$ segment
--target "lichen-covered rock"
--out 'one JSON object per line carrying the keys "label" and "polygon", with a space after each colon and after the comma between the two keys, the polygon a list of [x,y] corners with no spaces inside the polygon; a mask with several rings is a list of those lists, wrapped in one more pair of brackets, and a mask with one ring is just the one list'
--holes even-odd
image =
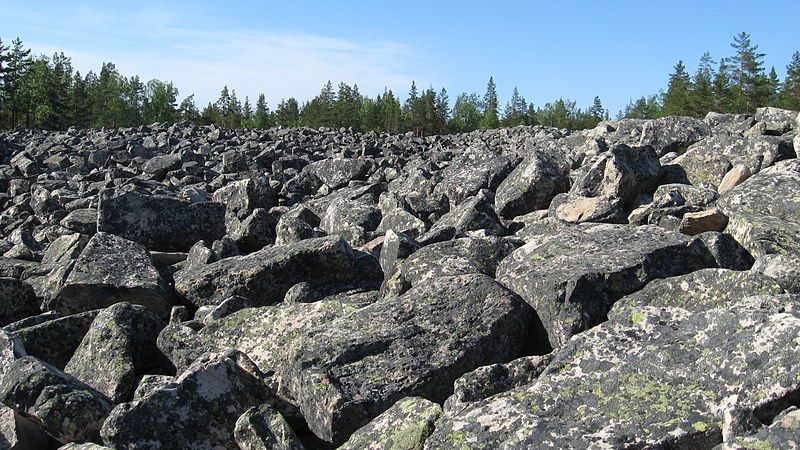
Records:
{"label": "lichen-covered rock", "polygon": [[0,401],[4,404],[40,425],[52,436],[61,443],[88,441],[99,442],[99,431],[113,404],[102,394],[62,371],[32,356],[25,356],[15,361],[9,368],[0,387]]}
{"label": "lichen-covered rock", "polygon": [[767,173],[760,173],[753,176],[741,184],[724,193],[718,201],[719,208],[728,215],[741,212],[751,214],[769,215],[789,222],[800,223],[800,195],[800,173],[788,170],[778,170]]}
{"label": "lichen-covered rock", "polygon": [[675,152],[682,153],[690,145],[703,139],[711,134],[711,130],[705,122],[692,117],[668,116],[649,121],[643,126],[642,133],[640,139],[639,145],[648,145],[654,148],[658,156],[662,156],[670,152]]}
{"label": "lichen-covered rock", "polygon": [[716,263],[716,267],[734,270],[749,270],[754,263],[754,259],[747,249],[743,247],[740,243],[729,234],[710,231],[697,235],[696,238],[702,241],[713,257]]}
{"label": "lichen-covered rock", "polygon": [[462,409],[468,405],[506,391],[534,382],[552,361],[553,353],[544,355],[528,356],[516,359],[507,363],[491,365],[480,367],[471,372],[465,374],[454,382],[454,393],[444,402],[444,410],[448,415]]}
{"label": "lichen-covered rock", "polygon": [[65,263],[71,260],[77,259],[89,240],[89,236],[77,233],[62,236],[52,242],[43,253],[42,264],[54,264]]}
{"label": "lichen-covered rock", "polygon": [[754,258],[769,254],[800,254],[800,223],[787,221],[771,215],[757,214],[742,212],[733,212],[730,216],[728,225],[725,231],[731,235],[747,249]]}
{"label": "lichen-covered rock", "polygon": [[426,448],[524,448],[528,447],[573,448],[603,447],[650,448],[708,448],[722,441],[722,408],[732,400],[738,408],[754,412],[761,420],[768,421],[787,405],[800,388],[797,360],[800,356],[800,347],[792,343],[800,330],[800,318],[797,314],[767,310],[742,308],[718,309],[695,313],[677,308],[641,308],[573,337],[535,382],[483,400],[437,422],[436,429],[426,443]]}
{"label": "lichen-covered rock", "polygon": [[113,448],[215,448],[238,449],[233,434],[237,418],[250,407],[261,404],[266,400],[268,393],[263,382],[264,376],[246,356],[233,349],[220,354],[209,354],[199,359],[171,385],[154,391],[138,400],[118,405],[112,410],[101,431],[104,444]]}
{"label": "lichen-covered rock", "polygon": [[98,210],[97,230],[110,233],[141,244],[149,249],[165,251],[188,251],[193,244],[203,239],[211,241],[221,238],[225,233],[225,205],[211,202],[194,203],[167,196],[150,195],[126,188],[103,190],[100,194]]}
{"label": "lichen-covered rock", "polygon": [[46,316],[43,322],[34,321],[32,325],[19,327],[11,333],[23,346],[28,355],[34,356],[60,369],[64,368],[82,341],[100,310],[94,310],[62,317],[54,318]]}
{"label": "lichen-covered rock", "polygon": [[555,195],[568,190],[568,180],[565,173],[568,168],[558,162],[553,156],[541,151],[535,151],[524,159],[498,187],[495,198],[495,208],[499,216],[509,219],[540,209],[546,209]]}
{"label": "lichen-covered rock", "polygon": [[688,274],[652,281],[640,290],[622,298],[615,303],[608,314],[609,318],[619,315],[629,314],[635,308],[643,306],[666,307],[677,307],[692,311],[700,311],[719,308],[730,308],[748,296],[763,295],[774,295],[783,293],[781,286],[772,278],[753,271],[739,271],[715,268],[697,270]]}
{"label": "lichen-covered rock", "polygon": [[421,396],[440,403],[449,396],[451,383],[464,373],[479,366],[513,359],[528,342],[534,319],[533,312],[520,298],[481,273],[432,279],[416,286],[402,296],[386,298],[307,332],[292,343],[290,356],[283,370],[289,389],[313,432],[326,441],[341,444],[353,432],[387,409],[399,399],[409,396]]}
{"label": "lichen-covered rock", "polygon": [[256,208],[250,215],[241,220],[235,217],[228,218],[228,233],[242,251],[247,253],[257,251],[266,246],[275,243],[275,234],[276,220],[266,209],[260,208]]}
{"label": "lichen-covered rock", "polygon": [[365,180],[370,171],[374,169],[372,160],[366,159],[339,158],[317,161],[310,164],[303,169],[303,172],[311,174],[330,187],[335,189],[347,185],[351,180]]}
{"label": "lichen-covered rock", "polygon": [[465,200],[452,210],[443,215],[438,221],[431,226],[430,230],[420,237],[418,241],[424,244],[439,242],[451,239],[464,232],[484,229],[493,235],[505,235],[505,229],[499,220],[493,208],[493,196],[491,192],[482,189],[478,194]]}
{"label": "lichen-covered rock", "polygon": [[566,343],[570,336],[602,322],[611,306],[616,300],[639,289],[653,279],[677,275],[715,265],[713,258],[703,244],[679,233],[669,232],[654,226],[641,226],[582,224],[541,240],[532,241],[516,250],[502,261],[497,270],[498,280],[521,296],[535,309],[548,333],[551,344],[555,349]]}
{"label": "lichen-covered rock", "polygon": [[150,370],[158,370],[163,366],[160,354],[156,346],[157,335],[165,325],[154,313],[139,305],[133,305],[122,302],[102,310],[95,318],[91,326],[64,370],[105,395],[115,403],[129,401],[136,386],[136,378]]}
{"label": "lichen-covered rock", "polygon": [[365,244],[369,237],[369,233],[376,230],[381,221],[381,211],[377,206],[364,204],[357,202],[334,202],[329,205],[321,219],[320,228],[329,235],[338,235],[346,240],[353,246],[359,246]]}
{"label": "lichen-covered rock", "polygon": [[239,449],[246,450],[278,449],[283,450],[301,450],[305,448],[283,416],[278,411],[268,404],[251,407],[240,416],[236,422],[234,432],[234,437]]}
{"label": "lichen-covered rock", "polygon": [[245,256],[231,257],[206,265],[186,267],[174,274],[176,292],[187,300],[197,306],[215,305],[234,295],[246,297],[258,305],[267,305],[280,302],[289,288],[301,281],[307,281],[319,284],[350,281],[355,260],[352,249],[345,240],[337,236],[309,239],[288,245],[268,247]]}
{"label": "lichen-covered rock", "polygon": [[169,288],[153,264],[150,255],[144,247],[132,241],[104,232],[99,232],[93,236],[81,253],[52,302],[45,305],[46,309],[68,314],[106,307],[119,302],[128,302],[142,305],[162,316],[167,317],[172,306],[172,300]]}
{"label": "lichen-covered rock", "polygon": [[442,410],[439,405],[423,398],[417,397],[408,397],[398,401],[391,407],[354,433],[347,442],[337,449],[342,450],[382,449],[413,450],[422,450],[425,440],[433,432],[435,421],[442,415]]}
{"label": "lichen-covered rock", "polygon": [[429,245],[413,253],[398,266],[395,273],[388,277],[384,289],[384,295],[400,295],[413,286],[429,279],[445,276],[452,276],[473,273],[482,273],[491,277],[495,276],[498,264],[509,254],[522,245],[520,239],[489,236],[485,238],[471,238],[467,237]]}
{"label": "lichen-covered rock", "polygon": [[5,325],[11,323],[29,316],[35,315],[40,313],[38,301],[35,293],[30,284],[15,278],[4,277],[0,277],[0,325]]}
{"label": "lichen-covered rock", "polygon": [[778,255],[771,254],[762,256],[754,262],[752,269],[755,272],[761,273],[772,278],[784,289],[789,293],[800,294],[800,255],[796,254]]}
{"label": "lichen-covered rock", "polygon": [[250,215],[258,208],[268,210],[272,207],[277,205],[277,195],[270,185],[268,178],[258,177],[251,177],[230,183],[215,191],[212,198],[214,202],[225,205],[227,216],[236,218],[243,220]]}
{"label": "lichen-covered rock", "polygon": [[704,232],[713,231],[722,232],[728,224],[728,218],[718,210],[714,209],[710,209],[702,211],[685,213],[682,218],[679,226],[678,231],[685,234],[693,236]]}
{"label": "lichen-covered rock", "polygon": [[87,208],[83,208],[72,211],[59,222],[61,226],[69,230],[82,234],[91,236],[97,232],[97,210]]}
{"label": "lichen-covered rock", "polygon": [[722,444],[714,447],[714,450],[764,449],[775,450],[792,449],[800,447],[800,412],[795,405],[780,413],[771,424],[767,427],[760,428],[750,435],[745,435],[733,436]]}
{"label": "lichen-covered rock", "polygon": [[462,151],[441,173],[442,179],[438,182],[433,190],[433,195],[446,197],[450,205],[451,209],[477,194],[481,189],[495,190],[512,169],[511,162],[508,157],[484,146],[470,146]]}

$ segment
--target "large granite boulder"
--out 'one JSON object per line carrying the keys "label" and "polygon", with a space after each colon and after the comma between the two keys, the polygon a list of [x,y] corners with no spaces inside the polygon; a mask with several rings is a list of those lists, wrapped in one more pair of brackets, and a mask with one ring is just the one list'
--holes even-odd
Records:
{"label": "large granite boulder", "polygon": [[174,274],[175,288],[178,294],[196,306],[216,305],[235,295],[246,297],[257,305],[268,305],[280,302],[289,288],[302,281],[318,284],[352,281],[355,257],[351,248],[346,241],[337,236],[303,240],[296,243],[279,246],[268,247],[245,256],[232,257],[204,265],[186,267]]}
{"label": "large granite boulder", "polygon": [[72,266],[60,289],[52,300],[44,306],[48,310],[53,310],[66,314],[71,314],[104,307],[123,301],[142,305],[163,317],[168,316],[173,303],[170,289],[153,264],[150,255],[144,247],[134,242],[115,235],[99,231],[91,239]]}
{"label": "large granite boulder", "polygon": [[550,341],[554,348],[564,345],[571,336],[602,322],[610,308],[616,300],[641,288],[651,280],[678,275],[714,265],[715,261],[701,241],[656,227],[603,224],[582,224],[546,238],[532,241],[516,250],[502,261],[497,270],[498,280],[526,300],[537,312],[547,330]]}
{"label": "large granite boulder", "polygon": [[233,349],[223,353],[209,354],[199,359],[171,384],[154,390],[140,399],[118,405],[112,411],[102,427],[101,434],[105,445],[114,448],[214,448],[237,449],[234,432],[235,423],[239,416],[251,407],[262,404],[269,394],[263,382],[265,377],[245,355]]}
{"label": "large granite boulder", "polygon": [[339,447],[339,450],[360,450],[365,449],[376,450],[389,448],[394,449],[422,450],[425,440],[433,431],[436,420],[442,415],[442,410],[439,405],[423,398],[417,397],[409,397],[400,400],[391,407],[354,433],[345,444]]}
{"label": "large granite boulder", "polygon": [[426,448],[591,448],[709,448],[722,441],[723,411],[731,404],[768,422],[795,398],[800,388],[797,360],[800,356],[800,346],[785,344],[796,338],[800,328],[800,317],[795,313],[743,308],[717,309],[696,313],[677,308],[646,308],[638,309],[571,338],[567,345],[556,354],[552,363],[534,382],[473,404],[437,422],[435,431],[426,442]]}
{"label": "large granite boulder", "polygon": [[64,371],[104,394],[115,403],[119,403],[130,400],[136,385],[137,377],[154,370],[163,370],[162,356],[156,347],[156,339],[158,334],[165,325],[156,314],[139,305],[121,302],[99,312],[74,354],[65,367]]}
{"label": "large granite boulder", "polygon": [[441,403],[449,396],[451,383],[462,374],[479,366],[513,359],[527,345],[534,319],[532,310],[517,296],[481,273],[432,279],[418,285],[399,297],[390,297],[350,313],[306,333],[292,344],[289,362],[283,369],[288,387],[313,433],[326,441],[341,444],[353,432],[386,410],[397,401],[408,396],[421,396]]}
{"label": "large granite boulder", "polygon": [[99,198],[97,230],[113,234],[139,243],[152,250],[171,251],[188,251],[193,244],[203,239],[211,241],[221,238],[225,233],[225,217],[226,205],[212,202],[194,203],[163,195],[152,195],[124,188],[101,191]]}
{"label": "large granite boulder", "polygon": [[497,189],[495,199],[495,208],[499,216],[508,219],[541,209],[546,209],[555,195],[568,189],[569,181],[565,174],[568,168],[551,155],[540,151],[534,151],[523,160],[500,184]]}
{"label": "large granite boulder", "polygon": [[267,404],[253,406],[240,416],[235,424],[234,437],[239,449],[244,450],[279,449],[288,450],[301,450],[305,448],[283,416],[274,408]]}

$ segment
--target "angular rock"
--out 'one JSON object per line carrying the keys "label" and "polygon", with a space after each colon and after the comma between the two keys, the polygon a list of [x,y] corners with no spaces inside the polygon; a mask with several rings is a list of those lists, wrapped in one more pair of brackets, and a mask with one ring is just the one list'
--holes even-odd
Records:
{"label": "angular rock", "polygon": [[465,200],[454,209],[443,216],[431,227],[429,231],[420,237],[418,241],[425,244],[449,240],[464,232],[484,229],[494,235],[505,235],[505,229],[499,220],[492,206],[493,200],[491,192],[483,190],[476,195]]}
{"label": "angular rock", "polygon": [[783,293],[781,286],[773,278],[751,271],[737,271],[726,269],[711,268],[699,270],[688,274],[653,281],[640,290],[624,297],[617,301],[608,313],[609,318],[630,314],[635,308],[644,306],[663,307],[677,307],[693,312],[718,308],[722,309],[731,308],[748,296],[765,295],[775,295]]}
{"label": "angular rock", "polygon": [[678,275],[714,265],[714,259],[703,244],[679,233],[669,232],[653,226],[597,225],[582,224],[540,241],[533,241],[517,249],[502,261],[497,270],[497,280],[520,295],[535,309],[548,333],[553,349],[565,344],[570,336],[602,322],[611,306],[616,300],[639,289],[653,279]]}
{"label": "angular rock", "polygon": [[291,345],[290,361],[283,369],[291,392],[313,432],[322,439],[337,444],[344,442],[350,434],[386,410],[398,400],[408,396],[422,396],[436,402],[442,402],[449,394],[447,387],[462,374],[479,366],[513,359],[527,343],[534,314],[523,301],[485,275],[472,274],[453,277],[436,278],[416,286],[402,296],[384,299],[309,331]]}
{"label": "angular rock", "polygon": [[722,444],[713,448],[717,450],[756,449],[760,448],[769,449],[790,449],[800,447],[800,413],[796,406],[792,406],[778,416],[769,426],[757,430],[751,435],[746,435],[732,436]]}
{"label": "angular rock", "polygon": [[275,234],[276,220],[267,210],[260,208],[256,208],[251,214],[241,221],[236,218],[229,220],[228,225],[228,232],[231,238],[236,241],[237,246],[243,251],[248,253],[257,251],[268,245],[272,245],[275,241]]}
{"label": "angular rock", "polygon": [[788,292],[794,294],[800,294],[800,255],[795,254],[787,255],[776,255],[770,254],[759,257],[753,265],[752,271],[763,274],[772,278],[784,289]]}
{"label": "angular rock", "polygon": [[736,211],[731,214],[728,225],[725,231],[732,236],[756,258],[768,254],[800,254],[800,223],[783,220],[774,216]]}
{"label": "angular rock", "polygon": [[710,231],[699,234],[696,238],[700,239],[705,245],[713,257],[716,263],[716,267],[734,270],[749,270],[754,263],[754,259],[750,253],[737,241],[729,234]]}
{"label": "angular rock", "polygon": [[71,358],[91,326],[99,311],[95,310],[53,319],[50,315],[44,317],[44,322],[33,321],[31,325],[23,325],[11,332],[12,336],[18,339],[27,353],[52,365],[59,369],[63,369]]}
{"label": "angular rock", "polygon": [[87,209],[79,209],[72,211],[58,223],[65,228],[74,232],[91,236],[97,232],[97,210],[85,208]]}
{"label": "angular rock", "polygon": [[89,240],[89,236],[75,233],[62,236],[51,243],[45,251],[42,258],[42,264],[61,264],[66,263],[71,260],[77,259]]}
{"label": "angular rock", "polygon": [[540,209],[546,209],[555,195],[567,191],[569,183],[565,173],[567,169],[554,158],[546,153],[537,151],[526,157],[498,186],[495,198],[495,209],[500,217],[510,219]]}
{"label": "angular rock", "polygon": [[319,217],[310,210],[304,207],[300,207],[283,215],[278,221],[275,228],[276,237],[275,242],[276,245],[282,245],[291,244],[302,240],[324,236],[324,232],[317,228],[320,223]]}
{"label": "angular rock", "polygon": [[718,210],[713,209],[695,212],[688,212],[682,216],[678,231],[685,234],[693,236],[704,232],[713,231],[722,232],[728,224],[728,218]]}
{"label": "angular rock", "polygon": [[709,448],[722,441],[722,407],[732,396],[738,408],[754,412],[760,420],[768,421],[789,403],[800,387],[795,361],[800,355],[798,347],[784,345],[800,332],[800,318],[794,314],[754,309],[716,309],[694,314],[678,308],[642,308],[573,337],[536,381],[528,385],[488,398],[438,422],[435,431],[426,442],[426,448],[525,448],[546,445],[557,448],[620,447],[633,448]]}
{"label": "angular rock", "polygon": [[142,246],[126,239],[104,232],[99,232],[94,235],[81,253],[52,302],[45,305],[46,309],[68,314],[106,307],[124,301],[142,305],[163,317],[168,317],[173,302],[167,285],[153,265],[150,255]]}
{"label": "angular rock", "polygon": [[139,305],[133,305],[122,302],[102,310],[97,316],[72,357],[63,370],[105,395],[115,403],[119,403],[130,400],[136,385],[136,378],[152,370],[157,371],[163,367],[162,358],[156,346],[157,335],[165,325],[154,313]]}
{"label": "angular rock", "polygon": [[35,293],[31,285],[16,278],[0,277],[0,325],[6,325],[12,322],[23,319],[29,316],[36,315],[40,313],[38,301]]}
{"label": "angular rock", "polygon": [[105,396],[56,368],[34,357],[26,356],[17,360],[9,367],[0,389],[0,401],[41,426],[52,436],[61,443],[89,441],[99,442],[99,430],[112,407],[111,402]]}
{"label": "angular rock", "polygon": [[695,118],[691,117],[668,116],[649,121],[643,127],[639,145],[641,146],[648,145],[654,148],[658,156],[662,156],[670,152],[676,152],[681,153],[687,149],[690,145],[703,139],[711,134],[711,130],[705,122]]}
{"label": "angular rock", "polygon": [[433,431],[436,420],[443,414],[440,405],[419,397],[408,397],[400,400],[391,407],[354,433],[345,444],[339,447],[340,450],[381,449],[389,448],[396,449],[422,450],[426,439]]}
{"label": "angular rock", "polygon": [[136,191],[118,189],[101,191],[98,209],[97,230],[110,233],[141,244],[151,250],[172,251],[188,251],[193,244],[203,239],[211,241],[221,238],[225,233],[225,205],[211,202],[193,203],[170,197],[144,194]]}
{"label": "angular rock", "polygon": [[736,165],[725,174],[718,186],[718,191],[720,194],[724,193],[743,182],[752,175],[750,169],[744,165]]}
{"label": "angular rock", "polygon": [[800,223],[800,195],[800,172],[788,170],[781,170],[767,173],[762,172],[751,177],[741,184],[723,194],[718,201],[719,208],[726,214],[730,216],[741,213],[767,215],[789,222]]}
{"label": "angular rock", "polygon": [[230,183],[214,192],[213,197],[213,202],[225,205],[226,209],[226,215],[243,220],[250,215],[258,208],[268,210],[278,204],[277,195],[271,186],[267,178],[258,177],[256,178],[248,178]]}
{"label": "angular rock", "polygon": [[486,148],[474,146],[466,149],[441,172],[442,179],[436,185],[433,191],[434,196],[443,196],[447,198],[451,208],[476,195],[483,189],[495,190],[503,179],[508,175],[512,168],[508,157]]}
{"label": "angular rock", "polygon": [[320,228],[325,231],[328,235],[337,235],[348,241],[352,246],[359,246],[364,244],[368,241],[369,233],[376,230],[381,221],[381,210],[376,206],[353,202],[335,202],[330,204],[321,219]]}
{"label": "angular rock", "polygon": [[310,164],[303,169],[304,171],[312,174],[331,188],[335,189],[347,185],[350,181],[366,179],[370,170],[373,169],[373,161],[366,159],[359,159],[344,158],[340,159],[327,159]]}
{"label": "angular rock", "polygon": [[268,404],[252,407],[239,417],[235,425],[234,438],[239,448],[243,450],[277,449],[294,450],[301,450],[305,448],[290,426],[279,412]]}
{"label": "angular rock", "polygon": [[630,202],[637,194],[653,192],[658,185],[661,174],[661,167],[657,156],[651,147],[629,147],[625,145],[618,145],[601,155],[598,159],[581,177],[570,189],[571,193],[585,197],[606,197],[624,204]]}
{"label": "angular rock", "polygon": [[625,219],[624,211],[622,210],[620,202],[606,197],[586,197],[568,193],[563,193],[556,196],[551,203],[548,215],[564,222],[573,223],[595,222],[600,223],[623,223]]}
{"label": "angular rock", "polygon": [[385,235],[382,247],[381,246],[379,261],[384,274],[384,280],[389,279],[394,272],[396,263],[407,258],[422,247],[418,242],[402,233],[397,233],[392,230],[388,230]]}
{"label": "angular rock", "polygon": [[220,354],[209,354],[196,361],[189,369],[176,379],[175,385],[158,389],[138,400],[118,405],[112,410],[101,431],[104,444],[113,448],[139,448],[152,446],[154,441],[167,448],[214,448],[237,449],[233,433],[237,418],[249,408],[263,403],[268,394],[263,383],[263,374],[240,352],[231,350]]}
{"label": "angular rock", "polygon": [[281,301],[288,289],[298,282],[307,281],[319,284],[350,281],[353,277],[351,271],[354,265],[354,256],[351,247],[339,236],[307,239],[294,244],[268,247],[245,256],[227,258],[210,264],[186,267],[174,274],[176,292],[195,306],[215,305],[234,295],[246,297],[258,305],[268,305]]}

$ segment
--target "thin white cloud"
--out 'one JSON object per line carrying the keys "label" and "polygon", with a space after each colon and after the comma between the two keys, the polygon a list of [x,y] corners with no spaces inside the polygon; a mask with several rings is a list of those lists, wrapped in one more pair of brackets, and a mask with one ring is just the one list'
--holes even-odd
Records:
{"label": "thin white cloud", "polygon": [[[216,99],[223,85],[236,90],[241,101],[248,95],[253,102],[259,93],[264,93],[273,108],[281,98],[293,96],[302,101],[312,99],[327,80],[358,85],[362,93],[372,96],[383,91],[385,86],[404,96],[413,79],[422,87],[431,83],[432,74],[417,71],[419,67],[426,67],[424,56],[409,46],[391,42],[364,42],[300,33],[280,33],[265,31],[204,31],[172,27],[161,21],[148,21],[149,27],[142,31],[142,39],[130,42],[117,54],[109,54],[108,47],[70,49],[38,43],[25,43],[37,53],[51,54],[59,50],[72,57],[74,67],[85,74],[89,70],[99,71],[103,61],[112,61],[123,75],[139,75],[144,81],[154,78],[173,82],[180,90],[181,97],[194,93],[199,108]],[[138,27],[129,27],[113,33],[105,25],[100,32],[113,41],[122,40],[135,34]],[[83,20],[102,24],[104,17],[85,14]]]}

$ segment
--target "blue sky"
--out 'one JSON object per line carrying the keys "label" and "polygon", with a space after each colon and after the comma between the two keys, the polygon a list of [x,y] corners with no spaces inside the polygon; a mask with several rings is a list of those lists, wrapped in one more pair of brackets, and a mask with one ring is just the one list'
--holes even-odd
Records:
{"label": "blue sky", "polygon": [[503,106],[516,86],[527,100],[539,106],[563,96],[577,101],[579,107],[589,107],[596,94],[614,115],[632,99],[664,89],[675,62],[682,58],[692,74],[701,55],[708,50],[715,59],[733,54],[730,45],[733,35],[746,30],[765,57],[766,68],[774,66],[782,78],[793,51],[800,51],[800,0],[770,1],[596,1],[411,1],[386,3],[361,1],[326,2],[297,0],[293,2],[251,1],[40,1],[18,2],[0,0],[0,37],[6,45],[17,36],[38,55],[64,51],[79,71],[99,70],[102,61],[112,61],[123,74],[172,81],[180,90],[180,98],[194,92],[199,107],[216,99],[225,83],[243,99],[265,93],[271,108],[282,98],[293,96],[303,101],[314,97],[326,81],[356,83],[363,94],[374,96],[388,87],[404,99],[413,79],[421,87],[447,88],[452,102],[460,92],[484,92],[489,76],[494,77]]}

